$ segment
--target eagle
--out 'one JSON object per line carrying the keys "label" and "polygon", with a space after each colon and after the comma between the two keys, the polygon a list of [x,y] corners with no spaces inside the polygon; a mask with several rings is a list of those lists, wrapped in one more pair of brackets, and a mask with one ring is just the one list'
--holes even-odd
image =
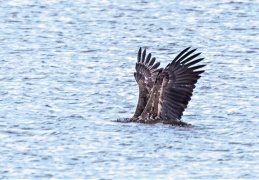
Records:
{"label": "eagle", "polygon": [[188,124],[180,120],[184,111],[187,107],[188,103],[191,99],[192,94],[196,84],[201,75],[205,70],[200,69],[206,65],[196,65],[205,58],[196,58],[202,53],[193,53],[198,49],[192,49],[189,47],[180,52],[165,68],[160,68],[160,63],[156,62],[156,58],[152,57],[151,53],[147,54],[146,49],[139,48],[137,60],[135,68],[134,76],[139,88],[139,96],[137,106],[134,115],[128,120],[131,122],[154,123],[161,122],[165,124],[168,124],[184,126]]}

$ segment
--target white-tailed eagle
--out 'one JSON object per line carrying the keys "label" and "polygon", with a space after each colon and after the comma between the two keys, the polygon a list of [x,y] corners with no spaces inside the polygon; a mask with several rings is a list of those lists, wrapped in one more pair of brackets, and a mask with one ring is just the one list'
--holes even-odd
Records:
{"label": "white-tailed eagle", "polygon": [[137,106],[134,114],[130,121],[137,122],[151,123],[160,122],[176,125],[187,125],[180,120],[191,98],[195,85],[203,72],[200,68],[204,67],[206,65],[196,65],[205,58],[196,58],[202,53],[193,53],[197,50],[195,49],[190,50],[190,46],[178,54],[173,61],[164,68],[159,68],[160,62],[155,63],[156,57],[151,57],[151,53],[146,54],[146,49],[142,52],[141,47],[138,52],[138,56],[134,76],[139,88],[139,97]]}

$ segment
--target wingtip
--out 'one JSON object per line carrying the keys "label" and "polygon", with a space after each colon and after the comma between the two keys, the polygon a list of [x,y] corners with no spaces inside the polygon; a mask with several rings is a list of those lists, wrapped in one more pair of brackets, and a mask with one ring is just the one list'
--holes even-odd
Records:
{"label": "wingtip", "polygon": [[186,52],[192,47],[190,46],[188,47],[183,50],[174,58],[173,62],[175,62],[179,60],[179,58],[183,56],[185,52]]}
{"label": "wingtip", "polygon": [[146,48],[145,48],[142,54],[142,58],[141,62],[144,63],[146,56]]}
{"label": "wingtip", "polygon": [[193,51],[194,52],[199,48],[194,48]]}
{"label": "wingtip", "polygon": [[141,55],[142,49],[140,46],[138,53],[137,63],[138,61],[139,63],[141,59]]}
{"label": "wingtip", "polygon": [[147,56],[145,63],[146,64],[148,64],[151,58],[152,54],[150,52]]}
{"label": "wingtip", "polygon": [[189,47],[188,47],[182,51],[187,51],[192,48],[191,47],[190,45]]}

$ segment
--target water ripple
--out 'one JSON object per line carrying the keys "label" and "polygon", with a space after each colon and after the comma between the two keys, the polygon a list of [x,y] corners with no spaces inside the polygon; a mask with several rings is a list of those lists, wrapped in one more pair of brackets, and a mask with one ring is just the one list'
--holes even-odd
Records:
{"label": "water ripple", "polygon": [[[42,1],[28,0],[24,1],[12,0],[1,2],[0,13],[0,44],[1,48],[0,95],[0,151],[2,155],[0,159],[0,178],[9,179],[67,178],[96,179],[148,179],[197,178],[201,179],[232,178],[258,178],[259,170],[258,101],[258,56],[258,3],[254,1],[227,1],[217,2],[202,0],[191,2],[162,0],[156,1],[136,1],[122,2],[117,0],[105,1]],[[124,123],[112,122],[116,119],[130,118],[134,112],[138,96],[138,89],[133,76],[137,50],[140,46],[145,47],[165,66],[174,58],[175,54],[187,46],[198,47],[205,57],[206,71],[198,83],[191,101],[182,120],[193,125],[187,128],[161,124]]]}

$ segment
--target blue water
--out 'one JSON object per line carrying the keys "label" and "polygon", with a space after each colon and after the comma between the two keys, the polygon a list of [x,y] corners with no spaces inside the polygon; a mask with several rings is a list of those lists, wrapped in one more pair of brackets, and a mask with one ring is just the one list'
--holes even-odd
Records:
{"label": "blue water", "polygon": [[[125,1],[115,0],[89,1],[57,1],[15,0],[6,1],[0,0],[0,7],[0,154],[0,179],[40,179],[58,178],[67,179],[164,179],[197,178],[202,179],[229,178],[259,178],[259,50],[259,1],[250,0],[240,1],[236,0],[212,1],[208,0],[186,1],[156,0],[152,1],[136,0]],[[145,47],[165,66],[183,49],[189,46],[197,47],[205,58],[206,70],[196,87],[191,101],[181,120],[194,126],[186,128],[160,124],[118,123],[112,121],[120,118],[130,118],[134,113],[138,95],[138,88],[133,76],[138,48]]]}

